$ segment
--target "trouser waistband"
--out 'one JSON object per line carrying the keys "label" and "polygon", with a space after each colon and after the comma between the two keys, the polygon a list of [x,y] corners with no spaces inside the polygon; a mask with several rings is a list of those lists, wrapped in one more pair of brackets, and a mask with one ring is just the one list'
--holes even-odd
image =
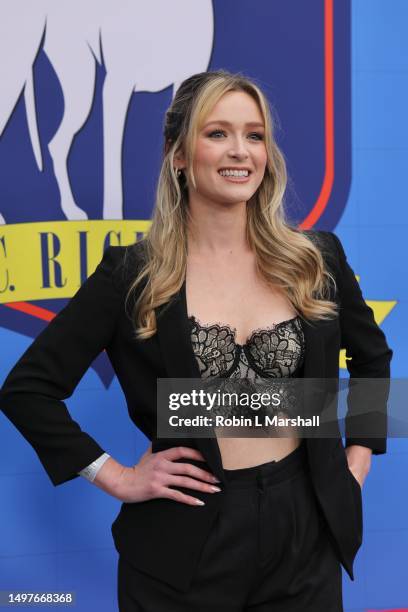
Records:
{"label": "trouser waistband", "polygon": [[262,488],[266,485],[278,483],[288,479],[303,470],[307,471],[307,454],[305,440],[302,440],[299,446],[293,451],[281,460],[273,461],[250,467],[230,470],[224,469],[224,473],[226,482],[228,488]]}

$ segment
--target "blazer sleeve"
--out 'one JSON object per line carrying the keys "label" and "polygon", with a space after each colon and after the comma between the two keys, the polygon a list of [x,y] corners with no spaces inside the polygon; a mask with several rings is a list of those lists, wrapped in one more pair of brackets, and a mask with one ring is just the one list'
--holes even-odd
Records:
{"label": "blazer sleeve", "polygon": [[78,291],[37,337],[8,374],[0,391],[0,408],[33,447],[53,484],[57,485],[77,477],[79,471],[104,453],[104,449],[72,419],[63,400],[69,398],[88,368],[99,353],[110,343],[123,302],[120,280],[120,274],[115,274],[120,265],[125,247],[108,247],[95,271],[82,285]]}
{"label": "blazer sleeve", "polygon": [[[346,364],[350,377],[347,401],[348,409],[346,420],[346,447],[355,444],[371,448],[374,454],[382,454],[386,452],[387,410],[387,403],[389,391],[390,365],[393,353],[388,345],[384,334],[375,321],[372,309],[366,304],[354,272],[350,266],[339,238],[333,232],[328,232],[333,240],[338,259],[339,273],[336,278],[340,296],[340,310],[341,348],[346,349]],[[376,432],[371,439],[366,432]],[[370,411],[365,412],[368,406]]]}

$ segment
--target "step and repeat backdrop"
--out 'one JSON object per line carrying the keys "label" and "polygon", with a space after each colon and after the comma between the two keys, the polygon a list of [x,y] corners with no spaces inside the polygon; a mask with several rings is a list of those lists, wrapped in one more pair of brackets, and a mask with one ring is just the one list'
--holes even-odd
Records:
{"label": "step and repeat backdrop", "polygon": [[[408,21],[408,3],[403,0],[126,0],[83,0],[80,6],[67,0],[3,0],[0,4],[0,268],[0,383],[22,353],[94,270],[108,244],[132,244],[148,230],[162,154],[163,117],[181,81],[195,73],[222,68],[254,78],[268,95],[277,125],[276,137],[285,154],[290,178],[287,195],[287,216],[302,227],[334,231],[341,239],[367,301],[393,349],[392,376],[405,378],[408,368],[408,292],[405,267],[408,220],[405,181],[408,165],[407,81],[408,47],[404,24]],[[31,448],[2,414],[0,418],[0,590],[75,591],[77,611],[116,611],[116,560],[110,529],[121,504],[79,477],[57,488],[52,485]],[[359,612],[408,609],[408,442],[404,438],[389,439],[388,454],[373,458],[371,471],[364,485],[364,542],[355,561],[355,583],[343,574],[345,610]],[[113,456],[127,465],[136,463],[149,442],[130,422],[120,387],[105,353],[99,354],[67,402],[71,415]],[[347,377],[344,355],[339,355],[340,376]]]}

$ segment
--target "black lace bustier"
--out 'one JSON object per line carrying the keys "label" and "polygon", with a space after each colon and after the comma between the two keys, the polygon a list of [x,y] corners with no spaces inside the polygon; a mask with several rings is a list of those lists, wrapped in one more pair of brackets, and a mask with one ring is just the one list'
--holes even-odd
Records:
{"label": "black lace bustier", "polygon": [[[224,391],[229,387],[227,379],[244,379],[248,382],[260,382],[265,378],[278,379],[295,377],[303,364],[304,356],[304,335],[300,315],[267,327],[254,330],[243,345],[235,343],[236,329],[221,323],[207,324],[201,323],[195,316],[189,316],[192,345],[202,379],[225,378]],[[289,414],[296,408],[296,400],[287,385],[281,385],[280,392],[285,399],[278,412]],[[235,413],[234,408],[224,406],[216,408],[215,413],[230,416]],[[279,380],[268,385],[268,391],[274,393],[279,386]],[[271,414],[273,410],[269,406],[260,410]],[[239,413],[245,416],[245,410]]]}
{"label": "black lace bustier", "polygon": [[283,321],[266,328],[260,328],[253,331],[243,346],[235,342],[236,330],[228,325],[216,323],[210,325],[201,323],[196,317],[190,315],[191,329],[191,340],[202,378],[217,377],[249,378],[253,380],[257,378],[280,377],[294,376],[303,363],[304,349],[304,336],[300,316]]}

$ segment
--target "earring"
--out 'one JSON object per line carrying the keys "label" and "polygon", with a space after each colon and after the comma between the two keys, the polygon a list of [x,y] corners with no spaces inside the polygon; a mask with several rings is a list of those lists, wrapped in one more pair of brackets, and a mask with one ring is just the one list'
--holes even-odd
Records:
{"label": "earring", "polygon": [[175,173],[177,178],[179,178],[181,174],[181,169],[179,168],[175,168]]}

